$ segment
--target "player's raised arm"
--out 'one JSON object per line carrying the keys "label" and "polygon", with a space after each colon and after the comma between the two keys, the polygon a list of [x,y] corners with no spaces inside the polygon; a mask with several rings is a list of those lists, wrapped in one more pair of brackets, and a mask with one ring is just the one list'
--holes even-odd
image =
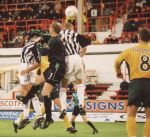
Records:
{"label": "player's raised arm", "polygon": [[83,48],[91,44],[91,40],[87,39],[89,38],[84,38],[86,37],[80,34],[77,35],[77,40],[82,48]]}

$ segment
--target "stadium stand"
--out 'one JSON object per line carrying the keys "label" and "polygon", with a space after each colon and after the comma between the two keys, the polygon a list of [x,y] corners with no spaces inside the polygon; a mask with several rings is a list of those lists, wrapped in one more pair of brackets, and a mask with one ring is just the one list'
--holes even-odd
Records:
{"label": "stadium stand", "polygon": [[[56,0],[43,0],[45,1],[37,0],[26,0],[28,1],[23,0],[19,1],[20,0],[2,0],[0,6],[0,38],[4,46],[2,47],[13,47],[13,46],[12,42],[14,37],[21,31],[27,31],[31,29],[48,29],[49,25],[53,20],[57,20],[61,22],[64,22],[64,10],[67,6],[72,5],[76,5],[78,1],[74,0],[62,0],[64,1]],[[115,25],[116,21],[115,22],[116,17],[120,16],[125,12],[127,7],[126,0],[102,0],[104,1],[98,0],[94,0],[88,1],[90,0],[85,0],[85,5],[84,9],[85,9],[84,13],[86,18],[85,21],[85,32],[95,31],[99,32],[100,31],[106,31],[109,29],[113,30],[112,29],[113,25]],[[119,11],[123,9],[126,9],[123,11]],[[125,8],[120,8],[120,7],[124,7]]]}

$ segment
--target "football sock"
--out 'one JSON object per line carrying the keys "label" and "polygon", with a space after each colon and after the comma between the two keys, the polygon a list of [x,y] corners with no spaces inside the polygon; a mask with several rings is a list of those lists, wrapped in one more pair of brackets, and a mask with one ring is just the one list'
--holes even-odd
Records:
{"label": "football sock", "polygon": [[42,114],[40,108],[40,104],[39,100],[37,96],[36,96],[32,98],[32,103],[35,111],[38,116],[41,116]]}
{"label": "football sock", "polygon": [[70,128],[71,126],[71,124],[67,116],[68,115],[65,115],[63,120],[64,122],[64,124],[66,128]]}
{"label": "football sock", "polygon": [[144,127],[144,136],[146,137],[150,137],[150,119],[146,119],[146,121]]}
{"label": "football sock", "polygon": [[136,137],[136,124],[135,117],[128,117],[126,122],[127,134],[128,132],[128,137]]}
{"label": "football sock", "polygon": [[15,123],[19,126],[21,121],[23,120],[24,116],[24,114],[22,112],[19,117],[17,117],[19,118],[15,120]]}
{"label": "football sock", "polygon": [[75,121],[73,121],[71,122],[73,127],[75,128]]}
{"label": "football sock", "polygon": [[42,106],[40,107],[42,115],[46,114],[45,113],[45,109],[44,105],[40,105]]}
{"label": "football sock", "polygon": [[30,106],[30,101],[31,103],[30,99],[27,103],[28,104],[24,104],[24,110],[23,111],[24,119],[28,118],[29,114]]}
{"label": "football sock", "polygon": [[60,88],[59,98],[60,98],[61,107],[61,111],[65,109],[66,111],[66,104],[67,97],[66,93],[67,95],[66,90],[65,88]]}
{"label": "football sock", "polygon": [[94,131],[96,129],[94,125],[89,121],[87,121],[87,123]]}
{"label": "football sock", "polygon": [[77,87],[77,93],[79,102],[79,106],[82,106],[83,108],[84,104],[84,99],[85,89],[85,85],[83,84],[78,84]]}
{"label": "football sock", "polygon": [[44,96],[44,103],[46,116],[46,120],[50,120],[52,118],[51,109],[51,104],[52,106],[50,97],[46,96]]}

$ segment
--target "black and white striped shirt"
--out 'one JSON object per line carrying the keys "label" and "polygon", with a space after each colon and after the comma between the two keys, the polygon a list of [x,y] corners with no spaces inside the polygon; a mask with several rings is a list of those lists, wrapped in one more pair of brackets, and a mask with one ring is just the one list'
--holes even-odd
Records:
{"label": "black and white striped shirt", "polygon": [[66,50],[66,54],[69,55],[79,54],[80,48],[81,48],[77,39],[78,35],[78,33],[73,32],[75,31],[70,30],[66,30],[68,29],[61,31],[60,34],[63,41],[63,43],[65,46]]}
{"label": "black and white striped shirt", "polygon": [[89,40],[88,40],[84,37],[81,35],[77,33],[72,30],[65,29],[67,30],[62,30],[60,33],[60,35],[63,41],[63,43],[65,46],[66,50],[66,54],[69,55],[79,54],[81,48],[83,48],[90,44]]}
{"label": "black and white striped shirt", "polygon": [[39,55],[36,45],[35,46],[36,43],[32,41],[30,41],[26,43],[22,50],[21,57],[21,63],[32,63],[30,64],[37,62],[39,63],[40,62]]}

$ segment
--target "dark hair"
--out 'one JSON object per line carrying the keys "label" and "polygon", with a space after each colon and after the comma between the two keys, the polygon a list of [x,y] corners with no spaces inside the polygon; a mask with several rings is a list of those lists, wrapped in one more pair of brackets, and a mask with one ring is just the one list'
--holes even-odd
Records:
{"label": "dark hair", "polygon": [[145,42],[149,42],[150,40],[150,31],[147,29],[142,29],[141,31],[140,29],[139,36],[141,40],[141,41]]}
{"label": "dark hair", "polygon": [[27,36],[28,34],[30,38],[34,37],[35,36],[39,37],[39,35],[40,37],[43,32],[40,30],[33,30],[35,29],[31,30],[28,32],[27,31]]}
{"label": "dark hair", "polygon": [[61,27],[59,22],[53,22],[51,27],[52,27],[55,32],[55,33],[59,34],[61,30]]}

